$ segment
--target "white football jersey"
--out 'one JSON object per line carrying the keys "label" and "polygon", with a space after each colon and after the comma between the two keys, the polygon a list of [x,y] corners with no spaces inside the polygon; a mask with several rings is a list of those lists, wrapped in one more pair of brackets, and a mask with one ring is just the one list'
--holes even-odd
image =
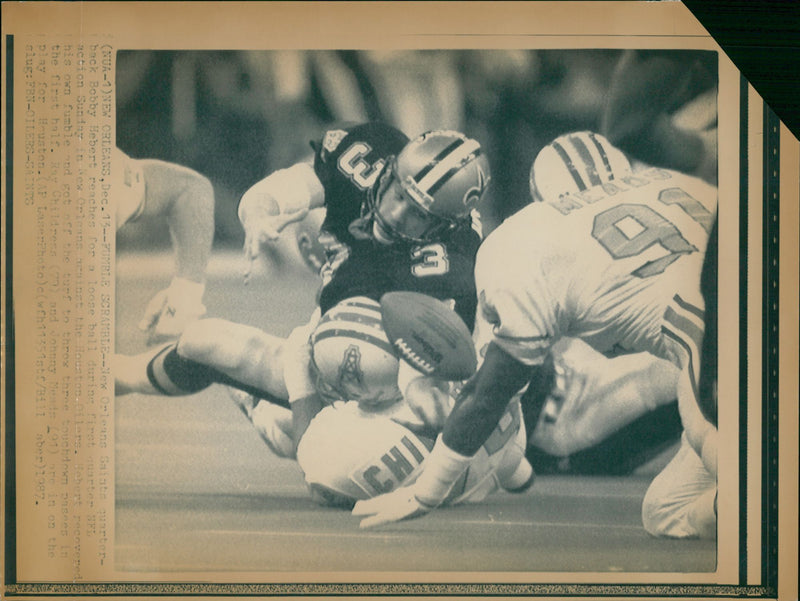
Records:
{"label": "white football jersey", "polygon": [[541,364],[553,342],[564,336],[579,337],[599,351],[647,351],[672,360],[661,338],[661,323],[668,303],[685,278],[697,278],[697,270],[683,268],[702,259],[716,212],[717,188],[699,179],[668,170],[653,168],[573,194],[565,194],[554,200],[530,204],[505,221],[486,239],[477,256],[476,275],[480,314],[492,325],[493,340],[518,360],[529,365]]}
{"label": "white football jersey", "polygon": [[140,162],[130,157],[118,148],[114,147],[111,166],[113,199],[115,204],[116,218],[116,230],[126,223],[134,220],[143,212],[145,204],[145,182],[143,170]]}

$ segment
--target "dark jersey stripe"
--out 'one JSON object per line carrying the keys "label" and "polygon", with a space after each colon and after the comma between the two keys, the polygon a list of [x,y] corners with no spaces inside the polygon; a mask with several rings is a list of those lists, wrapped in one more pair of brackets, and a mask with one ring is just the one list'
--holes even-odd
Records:
{"label": "dark jersey stripe", "polygon": [[580,191],[586,190],[587,188],[580,175],[577,171],[571,159],[560,143],[554,142],[552,146],[564,163]]}
{"label": "dark jersey stripe", "polygon": [[685,310],[694,314],[699,318],[704,321],[705,319],[705,312],[698,307],[681,298],[682,297],[677,294],[673,297],[673,301],[678,305]]}
{"label": "dark jersey stripe", "polygon": [[695,377],[694,360],[694,355],[690,345],[677,333],[672,331],[665,326],[662,326],[662,333],[668,337],[674,340],[686,350],[688,357],[688,363],[687,367],[695,402],[696,404],[699,399],[699,391],[697,382]]}
{"label": "dark jersey stripe", "polygon": [[701,347],[703,338],[703,329],[685,317],[678,314],[672,307],[668,307],[664,315],[664,319],[679,331],[687,335],[697,347],[698,351]]}

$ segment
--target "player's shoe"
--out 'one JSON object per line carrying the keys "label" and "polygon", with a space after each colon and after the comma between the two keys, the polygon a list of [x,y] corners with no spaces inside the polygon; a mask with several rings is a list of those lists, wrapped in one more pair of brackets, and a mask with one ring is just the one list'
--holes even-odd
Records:
{"label": "player's shoe", "polygon": [[230,397],[253,425],[265,443],[277,457],[295,459],[296,453],[293,437],[293,418],[290,410],[237,389],[226,387]]}
{"label": "player's shoe", "polygon": [[246,417],[252,421],[252,413],[255,407],[258,403],[260,399],[251,394],[232,387],[226,386],[225,389],[231,399],[238,408],[243,412]]}
{"label": "player's shoe", "polygon": [[[524,454],[518,457],[516,454],[509,453],[508,464],[505,459],[498,470],[498,478],[501,488],[506,491],[512,493],[522,493],[530,489],[535,480],[535,473],[529,461],[525,458]],[[513,465],[512,461],[517,461],[516,465],[511,471],[507,470]]]}

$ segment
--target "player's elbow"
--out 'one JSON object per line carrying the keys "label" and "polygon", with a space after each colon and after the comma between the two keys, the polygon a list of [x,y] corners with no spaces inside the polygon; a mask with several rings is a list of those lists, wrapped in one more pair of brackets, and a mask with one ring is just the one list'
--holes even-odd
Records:
{"label": "player's elbow", "polygon": [[214,205],[214,192],[212,183],[207,177],[197,172],[192,171],[188,173],[184,182],[184,192],[179,197],[186,199],[194,205],[209,212],[213,213]]}

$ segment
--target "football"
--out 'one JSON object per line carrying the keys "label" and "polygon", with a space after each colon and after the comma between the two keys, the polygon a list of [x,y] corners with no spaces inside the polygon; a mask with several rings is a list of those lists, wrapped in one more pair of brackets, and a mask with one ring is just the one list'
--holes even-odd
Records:
{"label": "football", "polygon": [[424,374],[451,381],[459,381],[470,377],[476,371],[477,357],[471,334],[463,320],[444,302],[424,294],[405,291],[384,293],[380,301],[383,327],[389,339],[401,357]]}

